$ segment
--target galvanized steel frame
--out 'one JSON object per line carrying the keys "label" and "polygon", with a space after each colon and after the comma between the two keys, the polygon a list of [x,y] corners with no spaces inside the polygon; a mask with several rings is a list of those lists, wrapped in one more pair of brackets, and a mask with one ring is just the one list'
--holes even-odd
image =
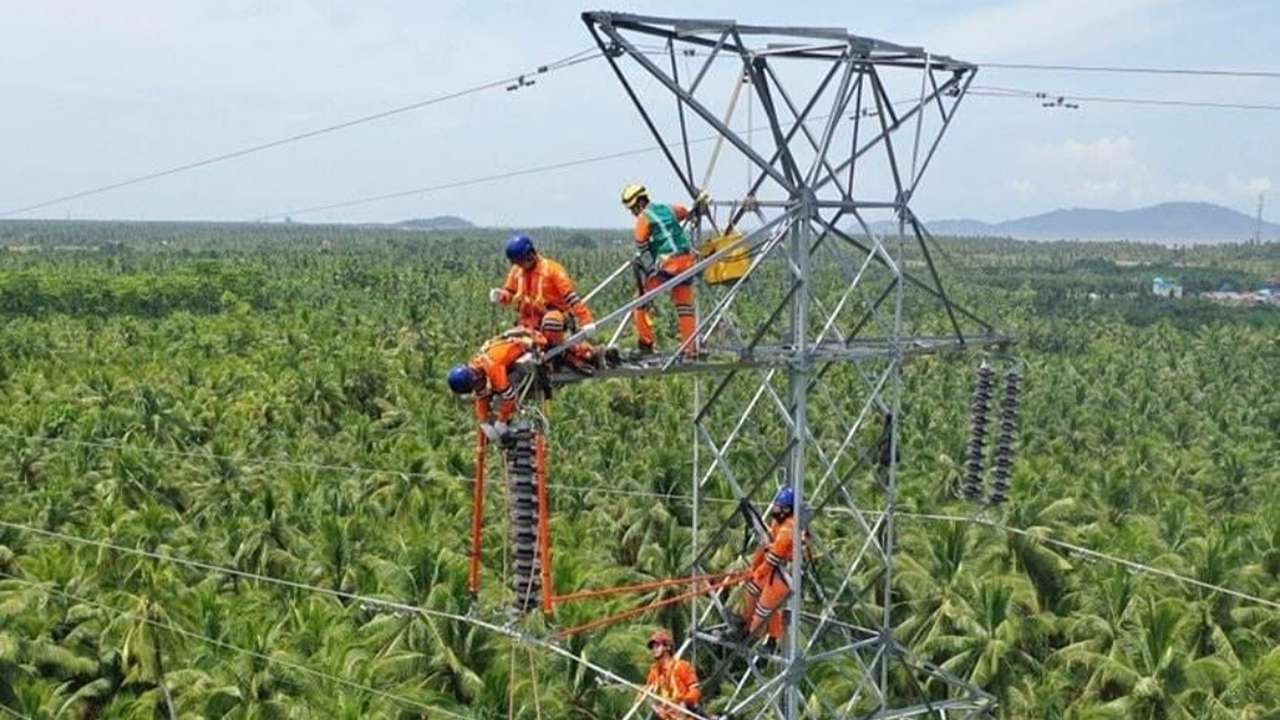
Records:
{"label": "galvanized steel frame", "polygon": [[[705,360],[678,363],[678,354],[601,373],[600,377],[704,373],[718,376],[707,392],[697,384],[693,418],[694,572],[702,572],[734,519],[717,516],[701,499],[715,477],[748,502],[779,466],[795,493],[801,529],[819,528],[831,503],[850,511],[859,540],[855,553],[842,559],[837,582],[826,582],[808,568],[804,543],[796,542],[790,564],[789,624],[780,655],[764,654],[721,639],[714,630],[732,611],[720,592],[692,608],[692,652],[702,643],[729,651],[728,662],[754,654],[764,665],[748,662],[727,703],[739,717],[801,718],[813,711],[824,717],[982,717],[995,707],[992,695],[916,657],[893,638],[893,571],[903,364],[915,355],[1003,346],[1010,340],[947,294],[927,245],[927,230],[908,206],[978,68],[972,64],[833,28],[765,27],[720,20],[661,18],[610,12],[586,12],[582,19],[691,200],[698,194],[688,140],[689,117],[705,122],[723,140],[751,165],[754,177],[744,198],[728,203],[733,227],[750,211],[762,222],[743,242],[754,255],[746,274],[727,290],[699,324],[695,335],[706,344]],[[774,149],[769,159],[697,96],[715,61],[736,61],[765,117]],[[855,366],[862,403],[833,450],[827,451],[814,432],[810,405],[815,396],[833,409],[841,406],[825,381],[833,366]],[[763,324],[747,328],[730,311],[741,302],[743,284],[771,260],[780,262],[787,287]],[[747,429],[763,420],[780,424],[787,440],[761,476],[741,478],[732,457]],[[624,62],[674,95],[683,152],[678,155],[633,87]],[[906,334],[904,299],[908,289],[941,302],[952,332],[947,336]],[[855,198],[858,163],[874,152],[883,152],[891,170],[895,197],[875,200]],[[850,658],[858,675],[852,696],[839,701],[823,693],[807,669],[832,658]],[[774,66],[784,61],[806,62],[826,70],[816,89],[798,105]],[[874,624],[836,616],[858,580],[872,577],[858,595],[879,589]],[[723,251],[601,318],[599,324],[622,321],[631,311],[722,258]],[[919,93],[901,113],[887,94],[884,72],[920,72]],[[870,267],[889,273],[889,281],[847,331],[839,320],[869,281]],[[845,278],[830,308],[814,280],[820,251]],[[761,374],[737,415],[725,415],[726,390],[743,372]],[[875,475],[881,498],[875,507],[857,498],[850,477],[874,466],[883,460]],[[873,233],[863,212],[891,209],[899,227],[896,239]],[[870,448],[860,436],[877,409],[884,420],[888,448]],[[902,251],[908,239],[917,243],[928,273],[923,278],[907,271]],[[643,38],[659,39],[672,63],[664,70],[639,43]],[[706,59],[682,82],[676,60],[677,51]],[[904,173],[894,136],[912,132],[910,170]],[[813,111],[826,96],[831,107],[819,134],[809,131]],[[904,668],[913,693],[892,688],[891,669]],[[844,120],[852,120],[852,141],[841,149],[833,143]],[[931,138],[924,135],[924,114],[936,109],[940,125]],[[832,558],[839,556],[815,531],[810,545]],[[862,262],[842,262],[836,248],[862,254]],[[862,136],[865,118],[876,117],[878,127],[869,139]],[[756,200],[765,187],[784,193],[781,200]],[[711,540],[699,548],[699,533],[719,521]],[[802,139],[812,157],[806,166],[793,143]],[[713,416],[727,419],[727,432],[716,438]],[[730,345],[709,342],[717,331],[734,336]],[[885,332],[875,337],[865,331],[875,322]],[[883,306],[892,297],[892,317],[886,318]],[[849,218],[859,231],[838,227]],[[781,392],[774,384],[785,373],[786,385]],[[897,258],[886,244],[897,239]],[[872,710],[858,704],[871,697]],[[747,41],[782,41],[756,46]],[[840,471],[846,459],[855,469]]]}

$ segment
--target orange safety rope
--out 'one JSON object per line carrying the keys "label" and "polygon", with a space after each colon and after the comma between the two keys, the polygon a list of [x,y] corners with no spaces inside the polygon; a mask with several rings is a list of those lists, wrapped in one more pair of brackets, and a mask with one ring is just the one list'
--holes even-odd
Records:
{"label": "orange safety rope", "polygon": [[721,573],[677,578],[673,578],[630,585],[592,590],[586,590],[555,597],[557,604],[598,597],[604,597],[617,594],[640,592],[674,586],[698,583],[705,580],[718,580],[732,576],[735,573]]}
{"label": "orange safety rope", "polygon": [[473,492],[472,539],[468,587],[471,595],[476,596],[479,590],[482,559],[482,533],[484,506],[485,469],[487,438],[482,430],[477,429],[477,442],[475,462],[475,482]]}
{"label": "orange safety rope", "polygon": [[713,583],[704,588],[661,600],[620,613],[593,621],[561,631],[554,637],[561,639],[617,623],[644,613],[663,607],[683,602],[698,596],[711,593],[743,581],[749,576],[749,572],[742,572],[724,579],[718,583]]}

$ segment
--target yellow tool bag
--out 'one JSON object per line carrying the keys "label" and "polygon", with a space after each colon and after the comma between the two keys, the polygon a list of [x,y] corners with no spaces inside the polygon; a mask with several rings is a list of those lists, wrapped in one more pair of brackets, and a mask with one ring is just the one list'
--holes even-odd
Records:
{"label": "yellow tool bag", "polygon": [[750,260],[746,246],[743,242],[743,232],[731,230],[707,241],[699,249],[699,256],[704,259],[732,245],[737,245],[723,255],[721,259],[707,267],[703,273],[703,279],[709,285],[718,285],[733,282],[741,278],[746,274],[750,264]]}

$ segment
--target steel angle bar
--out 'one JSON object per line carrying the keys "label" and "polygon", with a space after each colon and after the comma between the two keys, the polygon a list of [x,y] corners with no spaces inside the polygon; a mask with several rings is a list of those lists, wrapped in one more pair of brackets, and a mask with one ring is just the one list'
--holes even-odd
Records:
{"label": "steel angle bar", "polygon": [[674,364],[690,343],[699,338],[705,327],[707,338],[716,329],[723,314],[734,301],[745,283],[769,255],[776,249],[791,226],[791,222],[779,227],[777,232],[755,256],[742,276],[735,281],[733,285],[718,302],[711,311],[695,328],[689,338],[683,340],[663,366],[664,372]]}
{"label": "steel angle bar", "polygon": [[[676,100],[677,111],[686,171],[689,184],[693,183],[694,175],[689,145],[689,140],[684,110],[684,103],[678,94]],[[680,84],[678,65],[675,55],[674,41],[669,39],[667,44],[671,67],[671,76],[676,85]]]}
{"label": "steel angle bar", "polygon": [[[794,137],[803,127],[809,114],[816,105],[819,96],[815,95],[801,112],[795,123],[788,131],[785,137],[785,143],[789,145]],[[761,171],[751,184],[746,194],[746,198],[753,198],[759,191],[765,180],[771,177],[766,173]],[[747,205],[745,203],[733,212],[728,226],[733,228],[745,213]],[[771,165],[779,160],[782,156],[782,148],[776,146],[770,160]],[[825,80],[829,82],[829,77]]]}
{"label": "steel angle bar", "polygon": [[901,708],[885,709],[880,710],[871,715],[867,716],[866,720],[897,720],[901,718],[910,718],[933,714],[940,710],[948,712],[970,710],[974,707],[974,701],[964,700],[945,700],[927,704],[919,704]]}
{"label": "steel angle bar", "polygon": [[910,668],[934,677],[953,687],[973,692],[983,698],[994,701],[995,696],[970,683],[964,679],[931,662],[919,658],[911,651],[895,639],[892,639],[893,653],[898,657],[899,661],[909,666],[915,666]]}
{"label": "steel angle bar", "polygon": [[772,691],[776,692],[775,686],[785,679],[785,674],[779,674],[761,684],[751,693],[744,698],[731,705],[727,711],[730,716],[735,716],[740,713],[759,698],[764,693]]}
{"label": "steel angle bar", "polygon": [[846,69],[829,117],[819,147],[815,148],[816,157],[806,178],[806,185],[812,185],[816,180],[819,167],[825,168],[829,173],[829,177],[839,187],[838,176],[834,169],[827,163],[827,155],[837,127],[851,98],[851,92],[852,79],[856,66],[853,62],[845,61]]}
{"label": "steel angle bar", "polygon": [[767,59],[754,57],[744,66],[751,79],[752,89],[756,97],[760,100],[761,108],[765,113],[776,148],[781,151],[780,159],[788,180],[784,187],[792,197],[799,197],[802,180],[798,164],[791,150],[789,142],[784,139],[782,125],[774,104],[768,78],[762,69],[767,67]]}
{"label": "steel angle bar", "polygon": [[[706,561],[724,544],[725,534],[733,525],[733,520],[739,514],[736,508],[728,517],[716,516],[720,524],[715,534],[705,545],[704,550],[699,553],[691,564],[691,572],[701,568]],[[750,503],[753,496],[770,476],[774,475],[791,448],[792,444],[788,443],[779,453],[775,454],[769,466],[757,476],[748,489],[737,497]]]}
{"label": "steel angle bar", "polygon": [[941,280],[921,229],[920,224],[910,210],[904,208],[904,217],[908,220],[925,259],[930,274],[934,281],[958,341],[964,344],[964,335],[955,314],[954,308]]}
{"label": "steel angle bar", "polygon": [[[966,95],[969,88],[976,76],[976,71],[966,74],[963,84],[952,102],[952,111],[948,114],[944,114],[943,124],[937,131],[918,173],[915,173],[910,186],[910,193],[914,195],[915,190],[936,153],[942,139],[945,135],[958,109],[959,104]],[[942,104],[941,97],[935,93],[938,103]]]}
{"label": "steel angle bar", "polygon": [[689,94],[694,95],[712,65],[714,61],[720,53],[729,34],[728,28],[720,31],[715,45],[707,57],[699,71],[691,83],[688,89]]}
{"label": "steel angle bar", "polygon": [[[692,110],[754,163],[786,188],[792,189],[791,183],[781,175],[732,129],[726,126],[708,109],[671,79],[662,70],[618,32],[611,27],[605,26],[601,28],[618,46],[622,48],[639,64],[672,92],[682,98]],[[691,195],[696,194],[695,190],[686,183]],[[602,51],[606,49],[601,40]]]}
{"label": "steel angle bar", "polygon": [[[902,270],[894,274],[899,275],[909,283],[925,291],[939,300],[943,299],[943,293],[923,280],[908,272]],[[961,305],[952,302],[952,307],[961,314],[980,325],[987,330],[991,330],[991,325]],[[864,252],[871,252],[868,248],[856,239],[833,226],[830,230],[839,237]]]}
{"label": "steel angle bar", "polygon": [[773,377],[777,373],[777,368],[768,370],[747,407],[740,412],[737,420],[732,430],[726,438],[723,452],[719,449],[702,422],[695,423],[701,428],[706,441],[715,454],[713,465],[703,477],[701,482],[706,483],[713,473],[715,462],[723,462],[723,455],[736,440],[739,433],[751,416],[754,409],[769,386]]}
{"label": "steel angle bar", "polygon": [[609,275],[582,298],[582,302],[585,304],[589,302],[602,290],[616,279],[620,275],[631,267],[633,263],[629,260],[623,262],[620,266]]}
{"label": "steel angle bar", "polygon": [[[922,111],[916,115],[916,126],[914,135],[911,170],[909,176],[911,180],[908,190],[908,198],[910,195],[910,190],[914,188],[918,177],[917,172],[917,165],[919,157],[919,151],[925,113]],[[926,54],[926,66],[921,74],[920,91],[920,105],[926,104],[925,99],[928,80],[931,74],[931,58]]]}
{"label": "steel angle bar", "polygon": [[[625,74],[597,31],[596,26],[588,23],[589,28],[600,50],[642,118],[675,173],[691,196],[697,195],[693,187],[691,177],[685,177],[678,162],[668,146],[666,141],[628,80]],[[628,45],[629,53],[632,57],[641,60],[651,66],[652,62],[634,47]],[[605,32],[616,38],[616,33],[605,27]]]}
{"label": "steel angle bar", "polygon": [[[894,151],[893,132],[902,125],[895,116],[893,121],[894,130],[891,130],[885,116],[886,108],[891,115],[893,111],[893,103],[888,97],[878,73],[873,70],[869,75],[871,82],[872,96],[877,108],[876,118],[880,124],[883,141],[883,145],[888,157],[888,163],[897,194],[897,202],[906,203],[909,199],[903,192],[904,188],[896,152]],[[919,103],[913,109],[913,115],[922,114],[923,103]]]}
{"label": "steel angle bar", "polygon": [[[597,325],[604,325],[630,313],[636,308],[649,303],[656,297],[675,286],[695,276],[707,267],[720,260],[738,246],[727,246],[696,263],[686,270],[623,305],[597,321]],[[757,237],[770,231],[777,223],[790,218],[790,213],[783,213],[778,216],[743,239],[742,244],[752,249],[759,245],[763,245],[767,238],[762,240]],[[548,361],[567,351],[567,349],[586,338],[586,331],[580,330],[559,345],[547,352],[543,357]],[[757,238],[754,243],[751,238]]]}
{"label": "steel angle bar", "polygon": [[858,680],[857,690],[851,698],[844,703],[844,708],[850,708],[862,699],[863,692],[869,689],[875,697],[875,702],[882,706],[885,702],[885,698],[880,689],[874,682],[870,682],[873,676],[871,668],[876,666],[884,652],[883,643],[875,645],[876,649],[871,658],[869,664],[863,661],[861,654],[855,653],[848,656],[853,658],[861,670]]}
{"label": "steel angle bar", "polygon": [[[777,89],[780,96],[798,125],[802,133],[816,152],[819,145],[812,135],[796,107],[771,66],[766,65],[765,69]],[[827,86],[840,68],[841,63],[833,62],[831,68],[809,100],[806,104],[806,108],[810,111],[825,92]],[[839,109],[835,110],[833,115],[828,117],[828,125],[833,119],[838,120],[847,102],[847,98],[844,104],[839,104]],[[830,172],[834,173],[824,154],[816,157],[820,159]],[[789,145],[792,136],[788,136],[787,141]],[[848,67],[852,68],[854,64],[850,63]]]}
{"label": "steel angle bar", "polygon": [[[862,566],[862,559],[875,541],[875,536],[869,533],[852,561],[848,565],[841,583],[833,595],[828,598],[827,607],[823,608],[818,621],[811,634],[809,643],[805,650],[808,653],[827,625],[847,587],[854,575]],[[880,530],[883,520],[883,515],[876,523],[872,529],[876,532]],[[877,643],[880,639],[878,634],[873,640]]]}
{"label": "steel angle bar", "polygon": [[[908,120],[918,112],[922,112],[922,106],[918,103],[900,116],[896,123],[886,127],[882,124],[881,132],[861,146],[847,159],[835,167],[837,173],[847,169],[869,151],[877,146],[900,127],[902,123]],[[959,82],[958,78],[953,77],[942,85],[938,90],[927,98],[927,102],[931,102],[935,96],[946,93]],[[829,178],[817,182],[814,187],[815,191],[824,187],[827,183],[832,182]],[[874,88],[872,95],[876,95]]]}
{"label": "steel angle bar", "polygon": [[826,713],[822,717],[837,720],[844,718],[845,716],[837,711],[820,692],[815,683],[806,676],[801,678],[801,683],[804,687],[809,701],[806,705],[811,705],[813,699],[816,699],[821,707],[822,712]]}
{"label": "steel angle bar", "polygon": [[[707,190],[716,167],[724,144],[724,139],[723,135],[717,135],[702,179],[701,190]],[[744,82],[744,76],[740,74],[735,76],[734,87],[726,108],[723,122],[727,127],[732,120],[739,100]],[[719,203],[712,202],[713,207]]]}
{"label": "steel angle bar", "polygon": [[848,447],[856,437],[857,433],[861,430],[868,413],[875,403],[875,399],[879,396],[890,376],[891,368],[887,368],[867,397],[860,412],[848,429],[842,442],[837,450],[832,462],[828,466],[824,474],[819,481],[815,494],[825,488],[826,483],[836,472],[836,466],[845,456]]}
{"label": "steel angle bar", "polygon": [[[936,104],[940,114],[940,119],[945,125],[949,120],[949,115],[946,110],[945,105],[942,103],[941,96],[937,94],[938,86],[935,71],[929,71],[928,78],[931,86],[935,91],[934,96]],[[969,75],[976,75],[976,72]]]}
{"label": "steel angle bar", "polygon": [[765,712],[769,710],[771,706],[776,711],[780,714],[776,716],[782,719],[786,717],[777,706],[778,697],[786,688],[785,684],[775,689],[770,695],[766,703],[750,720],[760,720],[763,716]]}

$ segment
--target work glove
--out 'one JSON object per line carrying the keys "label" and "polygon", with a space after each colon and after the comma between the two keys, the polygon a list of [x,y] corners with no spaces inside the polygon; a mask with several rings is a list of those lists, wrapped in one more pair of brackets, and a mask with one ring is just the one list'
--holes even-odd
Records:
{"label": "work glove", "polygon": [[494,304],[499,304],[503,301],[505,294],[504,290],[496,288],[494,288],[489,291],[489,301]]}
{"label": "work glove", "polygon": [[598,326],[593,322],[586,325],[581,329],[585,337],[590,340],[594,340],[598,334]]}
{"label": "work glove", "polygon": [[637,252],[633,258],[633,264],[646,278],[652,273],[653,269],[651,256],[646,252]]}
{"label": "work glove", "polygon": [[[492,423],[485,422],[480,425],[481,430],[489,441],[494,442],[498,441],[501,437],[503,433],[499,432],[496,426]],[[505,433],[505,423],[498,423],[502,425]]]}

